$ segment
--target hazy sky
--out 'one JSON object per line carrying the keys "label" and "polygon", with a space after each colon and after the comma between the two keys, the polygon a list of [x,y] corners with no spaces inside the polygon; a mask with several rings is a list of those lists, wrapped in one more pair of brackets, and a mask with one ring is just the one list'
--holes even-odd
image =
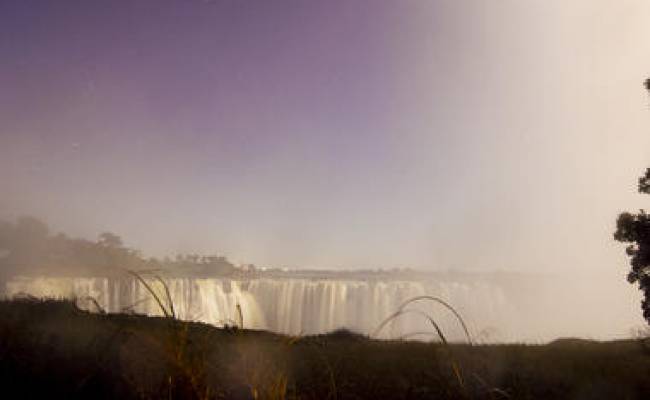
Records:
{"label": "hazy sky", "polygon": [[635,194],[637,178],[650,163],[650,101],[641,84],[650,74],[650,2],[641,1],[283,1],[207,0],[57,1],[0,0],[0,219],[29,214],[43,217],[54,229],[89,239],[108,229],[151,256],[190,251],[225,254],[235,261],[277,266],[353,268],[407,266],[426,268],[618,270],[624,277],[626,261],[622,246],[611,239],[617,212],[650,205],[650,199]]}

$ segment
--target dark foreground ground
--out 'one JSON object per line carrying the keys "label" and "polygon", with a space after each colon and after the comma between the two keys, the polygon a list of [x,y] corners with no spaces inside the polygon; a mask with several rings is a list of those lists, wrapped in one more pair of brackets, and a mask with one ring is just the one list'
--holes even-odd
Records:
{"label": "dark foreground ground", "polygon": [[541,346],[523,345],[445,345],[395,341],[378,341],[346,332],[335,332],[328,335],[294,338],[264,332],[234,329],[218,329],[208,325],[141,316],[92,314],[80,311],[72,302],[17,300],[0,302],[0,381],[4,394],[16,393],[16,398],[120,398],[339,399],[650,399],[650,350],[640,341],[595,342],[567,340]]}

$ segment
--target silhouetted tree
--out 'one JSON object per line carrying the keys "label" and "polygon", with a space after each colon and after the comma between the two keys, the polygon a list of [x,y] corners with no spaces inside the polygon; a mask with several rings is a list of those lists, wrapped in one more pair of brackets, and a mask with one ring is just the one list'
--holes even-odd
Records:
{"label": "silhouetted tree", "polygon": [[[630,243],[626,249],[626,253],[630,256],[631,271],[628,274],[627,280],[631,283],[638,282],[640,289],[644,294],[644,299],[642,302],[642,306],[644,318],[650,323],[650,216],[642,208],[637,215],[626,212],[619,215],[617,222],[617,229],[613,237],[618,241],[626,243]],[[639,179],[639,193],[650,194],[650,167],[644,176]]]}
{"label": "silhouetted tree", "polygon": [[[640,290],[645,294],[642,303],[643,316],[650,325],[650,216],[642,208],[637,215],[627,212],[622,213],[618,216],[617,223],[617,228],[614,234],[614,238],[618,241],[629,244],[626,249],[626,253],[630,256],[630,261],[631,269],[626,279],[631,283],[638,282]],[[639,193],[646,194],[650,194],[650,168],[648,168],[643,176],[639,178],[638,187]],[[650,78],[643,83],[647,90],[650,91]]]}

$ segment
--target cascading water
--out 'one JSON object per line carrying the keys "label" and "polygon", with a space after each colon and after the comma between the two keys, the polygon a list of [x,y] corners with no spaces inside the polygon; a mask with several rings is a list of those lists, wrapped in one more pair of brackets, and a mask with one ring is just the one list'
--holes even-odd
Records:
{"label": "cascading water", "polygon": [[[241,316],[245,328],[262,329],[295,335],[325,333],[340,327],[371,335],[384,319],[396,311],[402,303],[416,296],[428,295],[437,297],[452,305],[464,318],[474,339],[478,341],[503,342],[519,341],[542,342],[565,336],[607,339],[627,337],[632,329],[644,324],[638,312],[638,293],[622,282],[613,295],[603,296],[602,287],[613,287],[610,280],[606,286],[595,279],[582,281],[514,277],[426,279],[416,280],[309,277],[285,277],[242,279],[216,278],[165,278],[178,317],[185,320],[200,321],[220,326],[238,324]],[[76,298],[83,307],[92,310],[96,307],[91,298],[106,312],[133,312],[151,315],[162,315],[161,309],[143,284],[133,278],[79,277],[16,277],[5,283],[4,293],[9,297],[26,294],[38,297]],[[397,318],[380,331],[379,337],[436,339],[435,331],[422,313],[414,312]],[[450,341],[465,341],[465,336],[461,326],[451,312],[438,304],[421,301],[407,307],[421,311],[435,320]],[[159,298],[166,302],[165,288],[153,279],[147,282],[157,293]]]}
{"label": "cascading water", "polygon": [[[339,328],[346,328],[369,335],[406,300],[427,294],[439,296],[455,306],[461,313],[480,307],[484,318],[495,318],[498,312],[508,306],[503,293],[496,287],[484,284],[428,283],[405,281],[378,281],[315,279],[281,279],[265,278],[246,280],[179,278],[166,279],[177,316],[182,319],[200,321],[217,325],[236,324],[240,317],[237,308],[240,307],[245,327],[291,334],[310,334],[323,333]],[[107,312],[121,312],[128,310],[149,315],[161,315],[162,311],[145,285],[134,279],[37,277],[33,278],[22,277],[8,281],[5,292],[11,297],[23,294],[42,297],[93,299]],[[398,337],[408,334],[433,332],[426,319],[414,315],[397,318],[381,332],[381,337]],[[452,315],[443,309],[425,303],[413,306],[431,315],[444,329],[448,336],[461,340],[460,327]],[[153,280],[148,282],[161,300],[166,304],[166,296],[161,285]],[[94,303],[87,302],[87,307],[92,310]]]}

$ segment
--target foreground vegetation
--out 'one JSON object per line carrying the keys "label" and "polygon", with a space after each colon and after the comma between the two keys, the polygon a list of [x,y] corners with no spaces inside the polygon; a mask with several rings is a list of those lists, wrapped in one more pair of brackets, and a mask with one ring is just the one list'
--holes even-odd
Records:
{"label": "foreground vegetation", "polygon": [[436,398],[499,399],[503,398],[524,399],[566,398],[575,399],[641,399],[650,396],[650,351],[642,340],[602,342],[562,340],[546,345],[467,345],[375,340],[343,330],[319,336],[291,337],[264,332],[231,328],[220,329],[204,324],[135,315],[90,313],[78,309],[72,301],[21,300],[0,301],[0,379],[5,392],[12,390],[26,398],[216,398],[243,399],[415,399]]}

